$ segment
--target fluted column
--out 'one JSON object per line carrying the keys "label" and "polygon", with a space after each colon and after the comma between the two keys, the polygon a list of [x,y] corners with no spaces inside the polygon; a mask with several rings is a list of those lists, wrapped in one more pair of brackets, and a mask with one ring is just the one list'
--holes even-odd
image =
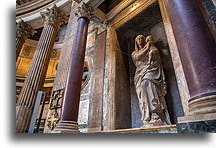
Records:
{"label": "fluted column", "polygon": [[197,5],[196,0],[165,0],[166,7],[170,18],[177,44],[181,60],[187,83],[190,95],[189,104],[189,111],[191,115],[199,114],[216,113],[216,100],[215,77],[215,69],[216,65],[215,61],[216,57],[215,48],[216,47],[215,42],[207,25]]}
{"label": "fluted column", "polygon": [[16,24],[16,61],[17,59],[18,58],[23,45],[24,44],[26,39],[30,36],[32,36],[35,32],[32,28],[31,26],[30,26],[22,20],[20,21]]}
{"label": "fluted column", "polygon": [[66,21],[66,18],[62,11],[60,11],[54,4],[54,6],[44,12],[41,12],[41,15],[44,21],[44,27],[39,40],[35,53],[33,57],[31,65],[28,74],[26,78],[17,103],[16,108],[16,131],[19,133],[27,132],[30,122],[35,103],[36,99],[37,92],[43,87],[43,84],[45,79],[46,73],[51,55],[53,48],[54,43],[60,25]]}
{"label": "fluted column", "polygon": [[75,13],[78,18],[78,26],[74,41],[71,57],[70,65],[65,91],[63,102],[63,105],[61,114],[61,118],[59,122],[53,132],[67,133],[78,132],[78,126],[77,122],[78,116],[80,97],[82,80],[83,68],[84,64],[85,52],[87,37],[89,20],[92,15],[92,9],[85,4],[86,3],[81,3],[79,7],[78,6],[78,11],[79,12]]}

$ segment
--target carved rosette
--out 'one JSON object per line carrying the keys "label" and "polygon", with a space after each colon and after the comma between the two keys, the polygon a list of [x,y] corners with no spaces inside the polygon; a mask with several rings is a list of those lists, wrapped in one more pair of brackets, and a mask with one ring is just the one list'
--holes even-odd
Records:
{"label": "carved rosette", "polygon": [[25,39],[30,36],[33,36],[36,31],[32,30],[34,29],[26,23],[22,20],[20,21],[16,24],[16,36],[17,38],[21,38]]}
{"label": "carved rosette", "polygon": [[81,2],[76,13],[75,14],[78,18],[78,19],[82,17],[88,18],[88,20],[91,20],[94,14],[93,11],[93,9],[83,2]]}
{"label": "carved rosette", "polygon": [[62,11],[54,4],[51,8],[47,8],[46,11],[40,12],[40,14],[46,26],[46,24],[56,25],[58,27],[63,24],[67,22],[68,18],[63,11]]}

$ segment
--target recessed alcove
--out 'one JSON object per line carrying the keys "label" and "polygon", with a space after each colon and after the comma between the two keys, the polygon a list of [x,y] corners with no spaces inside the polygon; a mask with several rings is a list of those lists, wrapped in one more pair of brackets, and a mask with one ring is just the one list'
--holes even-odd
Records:
{"label": "recessed alcove", "polygon": [[138,100],[134,86],[134,76],[136,68],[132,60],[131,55],[135,48],[135,40],[136,36],[141,34],[145,36],[149,35],[153,36],[155,45],[156,45],[160,52],[167,86],[167,93],[165,97],[166,99],[167,105],[171,120],[171,123],[174,124],[177,122],[177,118],[184,115],[181,101],[177,84],[174,69],[169,47],[166,35],[160,10],[159,6],[157,2],[155,2],[140,13],[116,29],[117,34],[119,43],[127,73],[129,83],[130,83],[131,108],[131,114],[132,128],[142,127],[141,115]]}

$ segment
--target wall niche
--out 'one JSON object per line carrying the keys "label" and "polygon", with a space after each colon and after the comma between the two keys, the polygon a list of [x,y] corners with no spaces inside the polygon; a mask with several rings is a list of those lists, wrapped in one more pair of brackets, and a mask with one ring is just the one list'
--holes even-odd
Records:
{"label": "wall niche", "polygon": [[131,114],[132,128],[137,128],[142,126],[141,115],[139,107],[139,102],[136,93],[134,85],[134,76],[136,68],[132,60],[131,55],[135,48],[135,40],[136,36],[141,34],[145,36],[149,35],[153,36],[155,45],[156,45],[160,52],[167,86],[167,93],[165,97],[172,124],[175,124],[177,121],[177,117],[183,116],[183,110],[181,101],[177,84],[171,56],[166,35],[160,10],[159,6],[157,2],[155,2],[140,13],[116,29],[117,35],[125,65],[127,73],[129,83],[130,83],[131,108]]}

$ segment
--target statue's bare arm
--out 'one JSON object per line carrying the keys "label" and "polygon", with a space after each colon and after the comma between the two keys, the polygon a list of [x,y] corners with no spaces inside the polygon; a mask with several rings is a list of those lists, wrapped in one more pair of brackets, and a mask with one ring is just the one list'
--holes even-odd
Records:
{"label": "statue's bare arm", "polygon": [[146,49],[142,49],[138,51],[133,51],[132,56],[134,60],[138,61],[142,59],[144,55],[148,52],[148,48]]}

